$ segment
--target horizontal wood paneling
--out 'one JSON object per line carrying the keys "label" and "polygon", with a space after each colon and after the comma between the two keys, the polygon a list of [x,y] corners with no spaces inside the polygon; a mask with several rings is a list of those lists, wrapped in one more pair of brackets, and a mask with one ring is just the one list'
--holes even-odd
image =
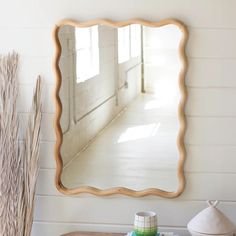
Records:
{"label": "horizontal wood paneling", "polygon": [[188,87],[215,88],[213,87],[222,88],[231,88],[236,87],[236,81],[235,77],[236,71],[236,59],[214,58],[188,58],[189,64],[186,80],[186,84]]}
{"label": "horizontal wood paneling", "polygon": [[[55,141],[56,137],[55,138],[54,123],[54,114],[43,113],[42,118],[41,124],[41,128],[40,139],[43,141],[47,141],[52,142],[50,141]],[[23,139],[25,134],[24,133],[27,125],[28,119],[28,113],[20,113],[19,117],[20,123],[20,139]]]}
{"label": "horizontal wood paneling", "polygon": [[185,143],[189,144],[200,145],[236,145],[236,125],[235,127],[236,118],[228,117],[188,117],[187,120],[187,129],[185,137]]}
{"label": "horizontal wood paneling", "polygon": [[[236,87],[231,88],[229,87],[217,88],[213,87],[199,87],[195,88],[191,86],[188,90],[188,96],[186,108],[186,114],[189,116],[236,116]],[[19,87],[18,112],[29,112],[31,105],[32,101],[28,98],[33,96],[33,92],[35,84],[24,84]],[[43,105],[42,109],[43,113],[48,113],[53,115],[55,110],[54,101],[52,94],[54,87],[53,85],[43,85],[42,92],[42,101]],[[224,105],[227,104],[227,106]],[[52,119],[51,118],[46,119]]]}
{"label": "horizontal wood paneling", "polygon": [[[185,166],[185,171],[187,172],[222,173],[236,173],[236,146],[225,145],[225,146],[219,145],[221,146],[210,145],[212,146],[190,145],[186,145],[187,155]],[[55,168],[54,151],[54,142],[41,142],[40,147],[40,167],[44,169],[50,169]],[[153,158],[155,158],[153,154]],[[227,163],[231,163],[230,165]]]}
{"label": "horizontal wood paneling", "polygon": [[[205,201],[186,201],[177,199],[175,200],[161,200],[157,201],[157,198],[153,197],[138,198],[122,197],[93,197],[84,195],[83,197],[42,197],[38,196],[36,199],[38,206],[44,206],[44,212],[40,207],[36,208],[35,217],[35,221],[59,222],[70,223],[68,222],[79,223],[102,224],[115,224],[120,223],[117,225],[133,225],[134,214],[141,209],[150,210],[150,209],[158,213],[159,226],[185,227],[189,220],[198,212],[205,208],[207,205]],[[231,218],[233,222],[236,222],[236,206],[235,202],[223,202],[219,205],[219,209],[226,213]],[[115,200],[117,204],[113,204]],[[128,204],[129,208],[126,208]]]}
{"label": "horizontal wood paneling", "polygon": [[186,106],[185,111],[186,115],[191,116],[212,116],[216,117],[223,116],[236,116],[236,88],[188,88],[188,97]]}
{"label": "horizontal wood paneling", "polygon": [[[224,88],[216,87],[199,87],[195,88],[191,86],[188,90],[188,96],[187,103],[185,111],[188,116],[236,116],[236,87],[231,88],[229,87]],[[32,97],[35,84],[24,84],[19,87],[18,112],[29,112],[31,105],[32,101],[28,98]],[[52,95],[54,87],[53,85],[43,85],[42,90],[42,102],[43,106],[42,109],[43,113],[54,113],[55,109],[54,103],[54,99]],[[227,106],[224,105],[227,104]]]}
{"label": "horizontal wood paneling", "polygon": [[[0,27],[5,27],[9,26],[18,27],[46,27],[54,25],[59,20],[63,18],[74,18],[80,20],[84,20],[100,18],[111,18],[117,20],[133,18],[139,17],[151,20],[156,20],[171,17],[179,19],[183,21],[188,25],[198,27],[212,27],[229,28],[236,27],[234,9],[236,8],[236,4],[234,0],[203,0],[193,1],[176,0],[173,4],[173,0],[149,0],[147,5],[146,1],[128,0],[119,0],[121,1],[111,0],[103,0],[95,5],[93,0],[81,1],[72,0],[69,5],[67,0],[58,1],[54,0],[49,1],[43,0],[33,2],[29,0],[24,0],[23,4],[15,0],[8,0],[4,5],[1,16]],[[6,21],[9,12],[14,16]],[[96,11],[93,10],[96,5]],[[14,4],[15,8],[11,8]]]}
{"label": "horizontal wood paneling", "polygon": [[[199,28],[189,27],[189,38],[187,46],[187,53],[188,57],[192,58],[196,57],[211,58],[236,58],[236,46],[234,43],[236,39],[236,28],[216,28],[218,29],[210,28]],[[7,28],[1,29],[1,41],[2,47],[0,48],[0,52],[3,53],[14,50],[24,56],[52,58],[54,54],[54,49],[52,41],[52,28]],[[13,40],[17,37],[18,40]],[[40,44],[37,42],[40,41]],[[27,44],[27,47],[24,46]]]}
{"label": "horizontal wood paneling", "polygon": [[[186,188],[184,192],[180,198],[189,200],[193,199],[195,200],[214,199],[216,195],[218,199],[228,201],[234,201],[236,198],[236,194],[235,190],[231,184],[226,185],[225,183],[231,183],[232,181],[236,181],[236,170],[232,173],[220,173],[214,172],[210,173],[200,172],[195,172],[193,173],[189,172],[185,173],[187,183]],[[54,187],[55,170],[51,169],[44,169],[40,170],[37,188],[37,194],[44,195],[53,195],[57,196],[62,195],[57,190],[55,186]]]}
{"label": "horizontal wood paneling", "polygon": [[42,118],[41,127],[41,140],[46,141],[55,141],[56,137],[55,139],[54,122],[54,114],[45,114],[47,113],[43,114]]}
{"label": "horizontal wood paneling", "polygon": [[[236,127],[235,125],[236,121],[236,117],[187,117],[187,129],[185,137],[185,141],[187,144],[202,145],[236,145]],[[55,141],[54,120],[54,114],[43,114],[42,123],[41,141]],[[26,124],[27,120],[27,114],[21,114],[20,118],[21,120],[22,134],[23,128]]]}
{"label": "horizontal wood paneling", "polygon": [[236,58],[236,46],[234,42],[235,42],[236,38],[236,29],[218,29],[190,28],[189,31],[189,39],[187,47],[187,53],[188,57],[193,57],[214,58]]}
{"label": "horizontal wood paneling", "polygon": [[52,43],[52,32],[50,28],[40,28],[32,29],[34,28],[27,29],[17,28],[11,29],[13,28],[3,28],[5,29],[1,29],[1,44],[0,53],[7,53],[10,51],[14,50],[18,52],[19,54],[32,57],[52,57],[54,52],[53,50]]}
{"label": "horizontal wood paneling", "polygon": [[[18,110],[20,113],[24,112],[29,112],[31,107],[32,101],[28,98],[33,96],[33,92],[35,88],[36,83],[32,84],[28,84],[20,85],[19,88],[19,97],[17,102]],[[52,95],[54,89],[54,85],[47,85],[43,83],[42,84],[42,96],[41,94],[42,100],[42,112],[45,113],[53,113],[54,115],[55,110],[54,99]]]}
{"label": "horizontal wood paneling", "polygon": [[47,142],[41,141],[40,144],[40,150],[39,155],[40,167],[43,168],[55,168],[56,166],[56,164],[54,158],[54,151],[55,143],[53,142]]}
{"label": "horizontal wood paneling", "polygon": [[35,84],[37,76],[41,74],[43,81],[44,84],[54,84],[55,82],[54,74],[52,68],[52,58],[50,57],[30,56],[20,54],[20,57],[18,71],[18,75],[19,81],[21,85],[28,84]]}
{"label": "horizontal wood paneling", "polygon": [[216,146],[218,145],[206,146],[197,145],[195,146],[191,145],[187,145],[186,147],[187,155],[185,166],[185,171],[188,172],[196,172],[213,173],[217,173],[221,176],[221,173],[236,173],[236,146],[221,146],[223,145]]}
{"label": "horizontal wood paneling", "polygon": [[55,183],[55,169],[40,169],[37,183],[36,192],[37,194],[50,195],[63,195],[58,191],[57,191],[56,187],[54,183]]}

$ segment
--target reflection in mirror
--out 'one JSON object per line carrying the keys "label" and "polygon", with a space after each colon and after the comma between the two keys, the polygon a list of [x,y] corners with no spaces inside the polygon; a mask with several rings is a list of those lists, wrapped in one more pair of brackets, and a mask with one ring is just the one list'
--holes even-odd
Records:
{"label": "reflection in mirror", "polygon": [[81,28],[68,25],[64,25],[59,28],[58,35],[61,47],[59,66],[62,78],[62,83],[59,94],[62,105],[62,114],[60,120],[63,135],[60,153],[63,163],[63,168],[61,178],[62,184],[69,189],[90,186],[102,189],[106,189],[114,187],[124,187],[134,190],[143,190],[149,188],[157,188],[169,192],[176,192],[179,186],[178,173],[179,152],[176,143],[179,130],[178,111],[178,106],[180,98],[180,90],[178,86],[181,67],[179,48],[182,33],[176,25],[170,24],[160,27],[150,27],[137,24],[132,24],[124,27],[117,28],[104,25],[98,25]]}

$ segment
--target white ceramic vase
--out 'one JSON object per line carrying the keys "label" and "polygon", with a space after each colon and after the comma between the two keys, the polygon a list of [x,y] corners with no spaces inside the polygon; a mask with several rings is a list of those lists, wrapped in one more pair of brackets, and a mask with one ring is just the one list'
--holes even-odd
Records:
{"label": "white ceramic vase", "polygon": [[225,235],[229,236],[234,234],[235,232],[235,225],[218,209],[216,207],[219,202],[217,201],[207,201],[208,205],[208,207],[199,213],[189,222],[187,226],[189,231],[192,235],[193,236],[216,236],[214,235],[221,236]]}

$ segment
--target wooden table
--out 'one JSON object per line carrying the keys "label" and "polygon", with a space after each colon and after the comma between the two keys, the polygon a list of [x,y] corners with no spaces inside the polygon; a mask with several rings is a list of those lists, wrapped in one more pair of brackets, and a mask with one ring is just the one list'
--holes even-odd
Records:
{"label": "wooden table", "polygon": [[69,233],[61,235],[62,236],[123,236],[127,234],[123,233],[111,233],[95,232],[72,232],[70,233]]}

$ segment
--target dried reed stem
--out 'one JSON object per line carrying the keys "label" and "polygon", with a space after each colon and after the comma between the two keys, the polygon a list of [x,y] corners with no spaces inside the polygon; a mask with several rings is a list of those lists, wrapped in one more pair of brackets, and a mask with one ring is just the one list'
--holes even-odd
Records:
{"label": "dried reed stem", "polygon": [[24,215],[24,232],[22,235],[26,236],[30,236],[33,222],[34,205],[35,197],[35,192],[36,184],[39,168],[39,141],[40,127],[42,115],[41,110],[42,105],[41,102],[41,79],[42,78],[38,77],[36,87],[36,89],[34,93],[33,102],[26,132],[25,145],[22,154],[22,158],[24,174],[24,188],[22,192],[22,202],[25,202],[19,209],[21,210],[20,215]]}

